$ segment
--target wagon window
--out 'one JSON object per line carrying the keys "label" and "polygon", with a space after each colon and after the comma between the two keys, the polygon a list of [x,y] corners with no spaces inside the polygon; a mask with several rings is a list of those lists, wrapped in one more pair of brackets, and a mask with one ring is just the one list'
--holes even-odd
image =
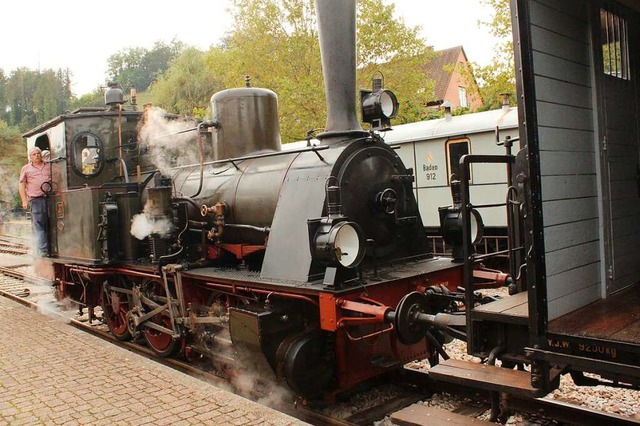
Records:
{"label": "wagon window", "polygon": [[626,20],[619,16],[605,9],[601,9],[600,13],[601,27],[601,38],[603,58],[603,70],[605,74],[625,80],[630,80],[631,76],[629,58],[628,28]]}
{"label": "wagon window", "polygon": [[99,174],[103,167],[102,142],[97,136],[91,133],[82,133],[74,138],[72,144],[72,166],[75,172],[80,175],[88,178]]}
{"label": "wagon window", "polygon": [[[457,139],[451,139],[446,142],[446,148],[448,171],[448,180],[450,185],[451,175],[453,173],[459,174],[459,164],[461,157],[470,153],[469,147],[470,141],[468,138],[461,138]],[[471,180],[471,173],[470,178]]]}

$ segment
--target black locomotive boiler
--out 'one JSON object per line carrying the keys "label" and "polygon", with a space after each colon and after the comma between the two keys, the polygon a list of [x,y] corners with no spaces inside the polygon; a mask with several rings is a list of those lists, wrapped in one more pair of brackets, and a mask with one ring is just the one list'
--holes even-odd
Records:
{"label": "black locomotive boiler", "polygon": [[[171,167],[160,170],[151,160],[160,150],[150,144],[151,111],[126,110],[121,89],[111,88],[106,94],[108,109],[80,110],[54,119],[26,133],[28,145],[52,150],[53,183],[49,196],[52,277],[60,298],[69,297],[91,310],[99,305],[111,332],[120,340],[143,336],[154,351],[166,357],[178,353],[188,358],[211,358],[219,369],[233,375],[249,365],[282,381],[298,394],[309,397],[329,396],[416,359],[429,358],[435,362],[444,331],[462,337],[466,319],[458,310],[456,290],[463,282],[463,264],[430,255],[412,187],[413,173],[375,133],[363,131],[355,113],[355,1],[317,1],[317,8],[328,109],[327,125],[319,146],[281,152],[277,116],[277,98],[272,91],[250,87],[227,90],[211,97],[212,121],[186,123],[180,135],[164,134],[160,139],[177,142],[179,137],[190,136],[183,150],[192,150],[198,160],[185,166],[164,155]],[[176,117],[165,116],[172,125],[181,121]]]}

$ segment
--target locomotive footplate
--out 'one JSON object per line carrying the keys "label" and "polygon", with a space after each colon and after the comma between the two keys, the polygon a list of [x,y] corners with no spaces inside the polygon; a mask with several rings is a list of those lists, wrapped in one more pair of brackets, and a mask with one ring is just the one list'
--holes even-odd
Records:
{"label": "locomotive footplate", "polygon": [[281,290],[283,286],[302,293],[319,293],[317,292],[340,294],[353,292],[354,288],[369,287],[409,278],[415,278],[415,282],[422,280],[420,284],[425,286],[442,285],[446,287],[460,282],[462,271],[462,265],[453,263],[450,258],[432,257],[416,260],[412,260],[387,266],[382,265],[377,268],[376,276],[368,274],[364,275],[361,280],[358,279],[339,289],[327,288],[321,280],[306,282],[266,279],[261,278],[259,271],[253,271],[245,269],[239,269],[208,267],[189,270],[183,272],[183,277],[203,281],[212,281],[216,283],[241,285],[245,283],[267,289],[273,287]]}

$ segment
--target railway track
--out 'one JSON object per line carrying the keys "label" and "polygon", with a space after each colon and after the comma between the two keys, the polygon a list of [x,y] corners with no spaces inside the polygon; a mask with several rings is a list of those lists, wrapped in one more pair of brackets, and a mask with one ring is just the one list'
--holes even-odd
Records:
{"label": "railway track", "polygon": [[[50,316],[58,317],[72,326],[130,351],[197,378],[218,386],[228,388],[230,383],[224,378],[203,366],[179,359],[159,357],[150,349],[140,342],[134,341],[119,341],[112,336],[101,319],[101,312],[96,308],[95,317],[91,319],[86,309],[79,309],[55,301],[51,282],[35,275],[30,270],[29,265],[19,262],[15,267],[0,266],[0,296],[6,297],[33,309],[44,312]],[[353,423],[334,418],[299,403],[293,397],[288,401],[283,401],[278,404],[270,404],[271,407],[312,424],[323,425],[352,425]],[[238,391],[243,396],[257,401],[266,396],[264,394],[252,391],[247,393]],[[0,238],[0,253],[8,253],[2,250],[4,242]]]}
{"label": "railway track", "polygon": [[[368,425],[377,424],[394,425],[394,413],[413,404],[429,401],[438,395],[457,395],[465,401],[452,409],[452,413],[467,416],[470,421],[491,408],[491,399],[488,392],[481,392],[461,386],[432,381],[426,372],[412,368],[405,368],[399,375],[386,377],[386,383],[378,386],[396,386],[393,392],[376,400],[372,395],[376,390],[350,395],[350,400],[339,403],[353,408],[341,411],[335,407],[325,408],[312,407],[292,398],[282,400],[277,404],[269,404],[274,408],[314,425]],[[90,318],[86,309],[78,309],[54,301],[51,283],[35,275],[27,262],[17,261],[12,267],[0,266],[0,294],[33,309],[46,310],[48,315],[57,315],[77,328],[182,372],[220,386],[229,387],[228,381],[203,365],[195,365],[184,360],[158,357],[154,352],[139,342],[120,342],[113,337],[100,319],[100,312],[96,312],[96,318]],[[529,424],[628,425],[640,425],[640,421],[629,418],[546,399],[525,399],[511,396],[502,400],[503,407],[509,411],[525,413],[548,419],[553,423],[536,423],[529,420]],[[20,248],[20,242],[0,240],[0,253],[9,254],[3,250],[5,244],[11,247]],[[239,393],[250,399],[260,400],[265,396],[255,391]],[[358,397],[373,400],[362,404],[357,402]]]}
{"label": "railway track", "polygon": [[28,253],[29,248],[26,241],[21,238],[6,236],[0,236],[0,253],[15,255],[24,255]]}

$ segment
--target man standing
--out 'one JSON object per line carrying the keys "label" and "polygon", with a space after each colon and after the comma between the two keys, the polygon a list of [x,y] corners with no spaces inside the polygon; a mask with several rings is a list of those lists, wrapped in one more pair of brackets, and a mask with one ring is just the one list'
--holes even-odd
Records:
{"label": "man standing", "polygon": [[21,169],[19,181],[19,192],[21,199],[23,208],[26,209],[30,204],[31,208],[32,223],[37,243],[38,255],[48,255],[49,250],[48,243],[48,219],[47,200],[43,188],[47,186],[42,184],[51,183],[51,168],[42,160],[42,151],[37,147],[33,147],[29,149],[29,156],[30,162]]}

